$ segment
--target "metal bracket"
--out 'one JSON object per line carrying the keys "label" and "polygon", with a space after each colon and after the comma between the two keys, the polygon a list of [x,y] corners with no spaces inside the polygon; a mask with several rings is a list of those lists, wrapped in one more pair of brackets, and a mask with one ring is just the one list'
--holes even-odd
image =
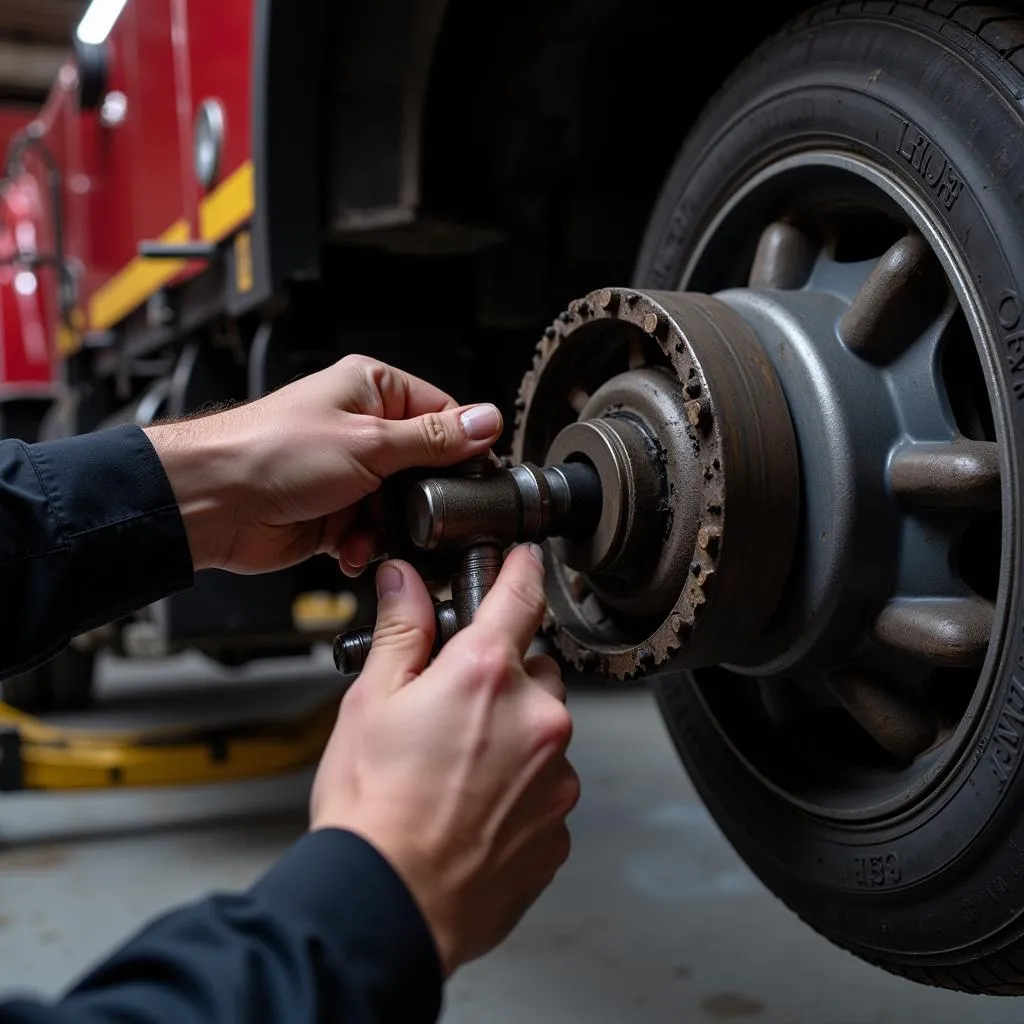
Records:
{"label": "metal bracket", "polygon": [[150,259],[201,260],[210,261],[216,257],[218,250],[216,243],[202,242],[165,243],[158,241],[149,240],[140,242],[138,246],[138,254],[141,258]]}

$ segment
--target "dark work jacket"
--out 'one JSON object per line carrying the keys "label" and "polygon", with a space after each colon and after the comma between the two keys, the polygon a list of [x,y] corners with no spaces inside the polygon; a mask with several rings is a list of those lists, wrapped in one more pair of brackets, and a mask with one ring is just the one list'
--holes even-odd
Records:
{"label": "dark work jacket", "polygon": [[[442,977],[436,950],[419,909],[395,872],[374,848],[348,831],[326,830],[304,836],[246,894],[210,896],[148,926],[53,1005],[24,1001],[0,1003],[0,1024],[193,1024],[264,1024],[430,1022],[440,1012]],[[187,539],[170,484],[147,437],[138,427],[121,427],[91,435],[34,445],[0,440],[0,675],[27,669],[60,649],[70,637],[192,584],[193,572]]]}

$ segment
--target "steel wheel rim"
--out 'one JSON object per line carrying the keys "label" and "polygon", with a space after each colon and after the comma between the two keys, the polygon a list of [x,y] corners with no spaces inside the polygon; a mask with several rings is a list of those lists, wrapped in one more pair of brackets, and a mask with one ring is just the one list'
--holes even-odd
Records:
{"label": "steel wheel rim", "polygon": [[900,817],[921,811],[928,801],[940,800],[943,784],[949,782],[967,754],[991,693],[1004,652],[1012,568],[1019,556],[1016,534],[1015,471],[1008,454],[1008,426],[1005,409],[994,390],[994,362],[995,338],[982,313],[982,303],[958,249],[927,208],[888,171],[865,158],[840,151],[810,148],[780,157],[760,169],[737,188],[704,231],[679,280],[678,288],[711,291],[722,283],[708,281],[708,252],[714,241],[741,210],[769,186],[775,186],[789,174],[817,170],[849,175],[877,191],[925,240],[938,260],[963,314],[981,367],[998,450],[1001,476],[1001,552],[991,636],[986,655],[958,721],[924,763],[915,762],[895,774],[902,776],[901,785],[882,787],[882,797],[866,805],[801,795],[764,773],[715,711],[716,693],[738,679],[712,681],[709,674],[720,670],[702,670],[688,675],[723,739],[754,775],[781,798],[820,819],[852,826],[882,819],[894,822]]}

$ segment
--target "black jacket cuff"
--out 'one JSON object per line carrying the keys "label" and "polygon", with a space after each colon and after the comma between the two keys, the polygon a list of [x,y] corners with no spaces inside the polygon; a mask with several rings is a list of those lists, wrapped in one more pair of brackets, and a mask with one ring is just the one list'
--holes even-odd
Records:
{"label": "black jacket cuff", "polygon": [[375,1019],[434,1023],[440,1013],[443,981],[442,970],[433,939],[415,901],[391,865],[372,845],[353,833],[329,828],[306,835],[253,887],[252,894],[280,912],[282,918],[300,915],[322,936],[326,947],[333,951],[334,969],[344,972],[371,1005]]}
{"label": "black jacket cuff", "polygon": [[84,620],[75,624],[79,629],[107,622],[193,584],[194,572],[187,536],[171,485],[150,440],[139,426],[130,425],[30,446],[29,453],[58,524],[60,545],[67,551],[70,571],[64,585],[76,593],[80,608],[87,609]]}

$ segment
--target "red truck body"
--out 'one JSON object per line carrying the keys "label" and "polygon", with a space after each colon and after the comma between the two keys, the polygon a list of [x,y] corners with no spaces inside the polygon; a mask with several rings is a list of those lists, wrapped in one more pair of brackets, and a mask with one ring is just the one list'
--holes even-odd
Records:
{"label": "red truck body", "polygon": [[53,352],[55,297],[53,268],[35,268],[19,259],[19,252],[36,249],[44,214],[39,187],[33,178],[26,176],[8,187],[0,207],[0,396],[16,400],[30,398],[48,399],[53,393],[56,371]]}
{"label": "red truck body", "polygon": [[[217,331],[236,329],[247,308],[256,310],[245,325],[247,348],[259,323],[274,323],[270,259],[253,258],[257,183],[253,124],[266,106],[267,82],[285,8],[251,0],[128,0],[105,41],[87,46],[77,40],[39,112],[8,123],[0,198],[0,435],[37,440],[190,412],[207,402],[252,397],[273,385],[264,375],[250,382],[231,357],[221,367]],[[72,705],[88,694],[93,652],[106,646],[131,655],[157,656],[195,647],[232,665],[255,656],[306,651],[351,615],[351,603],[338,605],[336,574],[318,563],[252,581],[222,573],[202,573],[191,591],[139,612],[130,629],[124,622],[77,639],[51,674],[75,681],[50,699],[37,679],[26,688],[35,704]],[[201,166],[202,138],[215,140],[213,160]],[[263,253],[272,249],[264,218]],[[18,693],[16,679],[3,693]]]}
{"label": "red truck body", "polygon": [[[0,239],[0,314],[4,337],[0,350],[0,398],[48,386],[56,375],[54,360],[75,352],[86,334],[111,330],[164,286],[180,282],[203,268],[201,263],[176,259],[144,259],[137,254],[141,240],[220,242],[246,222],[253,210],[253,168],[251,154],[253,3],[249,0],[129,0],[105,45],[104,104],[83,110],[78,69],[71,59],[61,70],[48,99],[31,126],[36,138],[56,162],[61,179],[64,257],[74,277],[73,299],[62,314],[54,286],[24,294],[38,254],[51,252],[55,242],[55,212],[45,185],[47,169],[35,148],[29,148],[5,190],[0,211],[3,235]],[[215,100],[223,111],[224,131],[216,178],[204,191],[193,170],[195,110],[205,100]],[[39,268],[39,276],[53,275],[52,268]]]}
{"label": "red truck body", "polygon": [[[39,184],[33,176],[25,175],[18,181],[9,184],[0,203],[0,399],[48,398],[52,395],[55,371],[53,351],[53,320],[54,298],[52,270],[40,272],[21,263],[18,258],[19,250],[38,248],[38,234],[45,222],[45,213],[41,200]],[[33,116],[21,108],[0,109],[0,152],[31,122]]]}

